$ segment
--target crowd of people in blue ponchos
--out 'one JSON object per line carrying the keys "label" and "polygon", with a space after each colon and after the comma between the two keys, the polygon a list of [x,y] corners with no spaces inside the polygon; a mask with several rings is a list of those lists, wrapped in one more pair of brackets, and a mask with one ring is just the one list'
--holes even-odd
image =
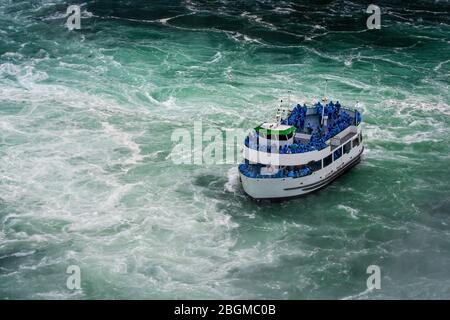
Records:
{"label": "crowd of people in blue ponchos", "polygon": [[298,170],[294,170],[280,169],[276,174],[270,175],[264,175],[260,174],[261,165],[255,165],[243,163],[239,165],[239,171],[246,176],[252,178],[257,178],[261,179],[268,178],[282,178],[289,177],[296,178],[305,176],[310,175],[313,171],[308,167],[304,167]]}
{"label": "crowd of people in blue ponchos", "polygon": [[297,128],[299,129],[303,129],[305,124],[305,121],[307,113],[307,107],[306,105],[300,106],[300,104],[297,104],[297,106],[293,108],[292,112],[291,113],[288,118],[281,121],[282,124],[289,125],[293,125]]}
{"label": "crowd of people in blue ponchos", "polygon": [[345,129],[354,123],[358,125],[361,121],[361,114],[357,111],[355,111],[355,117],[350,116],[346,111],[341,112],[341,106],[339,102],[334,103],[331,101],[324,106],[319,102],[315,104],[315,111],[318,116],[319,114],[319,123],[321,123],[322,112],[328,118],[326,131],[322,126],[312,127],[310,123],[306,123],[307,106],[298,104],[292,111],[290,115],[287,119],[283,119],[281,123],[295,126],[299,132],[306,132],[311,135],[310,141],[306,143],[300,143],[297,141],[290,145],[280,146],[278,150],[271,150],[271,146],[260,146],[254,141],[250,141],[249,136],[245,140],[245,145],[250,148],[262,151],[278,153],[282,154],[301,153],[313,151],[317,150],[321,150],[327,147],[326,141]]}
{"label": "crowd of people in blue ponchos", "polygon": [[[356,109],[354,117],[345,111],[341,112],[341,106],[339,102],[334,103],[331,101],[324,106],[319,102],[314,105],[315,112],[319,117],[319,123],[322,123],[322,114],[328,118],[326,129],[320,125],[312,128],[311,124],[306,122],[307,109],[306,105],[298,105],[294,107],[289,117],[281,121],[282,124],[295,126],[298,132],[305,132],[311,135],[310,141],[306,143],[301,143],[295,139],[293,144],[289,145],[280,146],[278,150],[271,150],[271,146],[258,145],[257,139],[251,139],[247,136],[245,140],[245,145],[250,148],[262,151],[284,154],[301,153],[317,150],[321,150],[328,146],[325,142],[353,124],[358,125],[361,121],[361,115]],[[252,164],[244,163],[239,166],[239,169],[245,176],[253,178],[282,178],[291,177],[295,178],[310,175],[313,171],[310,167],[304,166],[300,169],[296,170],[287,168],[281,169],[275,174],[271,175],[265,175],[261,174],[261,164]],[[335,160],[342,155],[339,149],[335,155]]]}

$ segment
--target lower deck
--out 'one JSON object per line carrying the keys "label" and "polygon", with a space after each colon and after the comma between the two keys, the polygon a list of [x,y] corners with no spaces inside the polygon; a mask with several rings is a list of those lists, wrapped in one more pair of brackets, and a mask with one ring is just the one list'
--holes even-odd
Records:
{"label": "lower deck", "polygon": [[364,148],[362,144],[358,144],[357,146],[325,166],[320,169],[313,172],[309,175],[297,178],[291,177],[286,177],[275,179],[270,179],[250,178],[241,173],[240,176],[243,187],[246,193],[251,197],[257,199],[280,199],[294,197],[304,195],[324,187],[333,181],[345,172],[354,166],[360,161]]}
{"label": "lower deck", "polygon": [[[289,165],[274,165],[275,161],[271,162],[272,163],[261,162],[254,163],[246,158],[245,162],[238,167],[241,174],[249,178],[256,179],[267,179],[294,178],[299,178],[311,175],[315,172],[323,169],[344,155],[349,153],[356,148],[362,143],[362,132],[352,131],[348,133],[344,132],[342,137],[338,136],[331,141],[331,145],[328,149],[328,151],[322,150],[323,158],[312,158],[312,160],[293,162]],[[283,163],[284,155],[282,155],[277,159],[279,163]],[[299,159],[303,159],[302,155],[296,155]]]}

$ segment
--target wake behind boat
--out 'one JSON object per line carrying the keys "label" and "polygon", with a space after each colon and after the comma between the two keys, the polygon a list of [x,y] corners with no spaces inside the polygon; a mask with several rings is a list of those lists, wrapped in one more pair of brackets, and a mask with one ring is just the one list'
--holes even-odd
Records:
{"label": "wake behind boat", "polygon": [[362,141],[361,114],[357,109],[344,108],[338,101],[334,103],[324,99],[310,107],[298,104],[290,110],[286,107],[280,106],[277,111],[275,122],[266,122],[255,128],[245,139],[244,152],[244,163],[239,165],[240,178],[245,192],[251,197],[257,199],[273,199],[288,198],[303,195],[321,188],[327,185],[360,161],[364,148]]}

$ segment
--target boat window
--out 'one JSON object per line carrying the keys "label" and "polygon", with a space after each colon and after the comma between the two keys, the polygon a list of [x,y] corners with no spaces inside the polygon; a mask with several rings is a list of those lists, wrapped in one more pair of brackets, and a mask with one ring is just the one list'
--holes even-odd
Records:
{"label": "boat window", "polygon": [[268,134],[267,136],[267,140],[268,139],[279,141],[285,141],[289,140],[292,136],[293,135],[288,135]]}
{"label": "boat window", "polygon": [[353,146],[353,148],[357,147],[359,144],[359,138],[355,138],[352,142]]}
{"label": "boat window", "polygon": [[359,141],[362,142],[363,141],[362,134],[361,132],[359,135]]}
{"label": "boat window", "polygon": [[349,153],[351,149],[351,141],[349,141],[349,142],[345,144],[343,148],[344,152],[345,153]]}
{"label": "boat window", "polygon": [[334,161],[335,161],[341,157],[342,155],[342,148],[337,149],[336,152],[335,150],[333,154],[334,156]]}
{"label": "boat window", "polygon": [[308,167],[313,171],[316,171],[322,169],[322,161],[312,161],[308,163]]}
{"label": "boat window", "polygon": [[324,158],[323,161],[323,167],[325,167],[331,164],[332,162],[332,156],[330,153],[330,155]]}

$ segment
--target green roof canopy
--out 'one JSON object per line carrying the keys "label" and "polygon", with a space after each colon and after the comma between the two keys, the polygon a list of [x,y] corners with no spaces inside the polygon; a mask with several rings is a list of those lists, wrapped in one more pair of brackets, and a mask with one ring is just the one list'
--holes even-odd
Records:
{"label": "green roof canopy", "polygon": [[295,126],[291,126],[286,129],[281,130],[273,129],[268,129],[261,126],[263,125],[261,125],[257,127],[256,126],[255,131],[259,132],[261,131],[269,135],[287,135],[292,133],[296,131],[296,127]]}

